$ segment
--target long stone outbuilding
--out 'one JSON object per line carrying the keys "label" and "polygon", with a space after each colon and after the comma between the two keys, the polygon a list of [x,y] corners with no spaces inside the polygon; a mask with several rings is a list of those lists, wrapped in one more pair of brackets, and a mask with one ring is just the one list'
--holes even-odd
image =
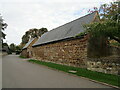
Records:
{"label": "long stone outbuilding", "polygon": [[38,60],[47,61],[53,62],[61,64],[73,66],[77,66],[83,68],[87,68],[87,49],[88,37],[87,35],[80,37],[76,37],[78,34],[85,31],[85,27],[84,29],[83,25],[91,23],[95,21],[99,21],[98,13],[97,12],[93,12],[93,13],[86,15],[75,20],[58,27],[42,35],[34,45],[33,43],[33,58]]}
{"label": "long stone outbuilding", "polygon": [[85,31],[85,28],[83,27],[85,24],[89,24],[93,22],[97,22],[100,20],[99,17],[98,12],[93,12],[93,13],[86,15],[75,20],[58,27],[48,32],[47,32],[40,37],[32,46],[33,57],[32,58],[39,60],[48,62],[52,62],[60,64],[72,66],[89,69],[90,70],[101,72],[113,74],[118,74],[118,73],[120,66],[120,60],[119,54],[117,57],[113,58],[94,59],[88,58],[88,44],[89,36],[87,35],[82,36],[78,37],[75,37],[80,33],[81,33]]}

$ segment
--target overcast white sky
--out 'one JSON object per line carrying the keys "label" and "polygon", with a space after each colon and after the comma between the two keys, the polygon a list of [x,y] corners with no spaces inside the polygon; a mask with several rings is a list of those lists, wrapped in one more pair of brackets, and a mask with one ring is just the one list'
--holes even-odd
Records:
{"label": "overcast white sky", "polygon": [[107,3],[109,3],[114,0],[0,0],[0,13],[2,14],[3,18],[8,25],[7,29],[5,31],[6,35],[7,34],[5,42],[6,42],[9,44],[14,43],[18,45],[21,41],[21,37],[25,34],[26,31],[32,28],[40,28],[44,27],[50,30],[66,23],[78,18],[87,14],[89,9],[94,7],[98,7],[102,4]]}

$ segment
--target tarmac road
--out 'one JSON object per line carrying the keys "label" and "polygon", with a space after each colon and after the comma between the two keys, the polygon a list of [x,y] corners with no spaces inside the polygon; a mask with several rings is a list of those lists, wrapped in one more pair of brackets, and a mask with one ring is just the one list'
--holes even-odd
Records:
{"label": "tarmac road", "polygon": [[2,88],[111,88],[111,87],[90,81],[82,78],[73,76],[62,72],[60,72],[56,70],[50,69],[44,66],[30,63],[23,59],[19,58],[19,56],[17,55],[7,55],[9,56],[4,56],[2,62]]}

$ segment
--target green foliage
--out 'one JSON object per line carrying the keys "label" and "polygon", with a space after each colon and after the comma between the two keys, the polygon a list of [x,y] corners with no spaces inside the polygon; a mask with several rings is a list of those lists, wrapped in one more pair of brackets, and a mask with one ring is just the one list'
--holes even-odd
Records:
{"label": "green foliage", "polygon": [[13,42],[11,45],[10,43],[10,47],[9,45],[11,52],[15,52],[16,48],[16,46]]}
{"label": "green foliage", "polygon": [[19,58],[24,58],[22,59],[28,58],[20,55]]}
{"label": "green foliage", "polygon": [[18,46],[16,46],[16,50],[20,50],[20,47]]}
{"label": "green foliage", "polygon": [[22,44],[26,44],[31,38],[39,37],[43,34],[48,31],[47,28],[43,28],[39,29],[34,28],[32,29],[28,29],[30,30],[26,31],[25,35],[23,35],[22,40]]}
{"label": "green foliage", "polygon": [[74,37],[80,37],[86,35],[86,32],[82,32],[78,34]]}
{"label": "green foliage", "polygon": [[[75,67],[63,65],[53,63],[49,62],[45,62],[36,60],[31,60],[33,59],[29,60],[29,62],[36,63],[42,65],[48,66],[48,67],[63,71],[68,73],[75,74],[75,75],[84,77],[92,79],[98,81],[113,85],[118,86],[119,86],[118,80],[120,79],[120,76],[117,75],[107,74],[99,72],[92,71],[82,68]],[[68,71],[70,70],[74,70],[78,72],[75,73],[72,73]]]}
{"label": "green foliage", "polygon": [[107,38],[102,36],[100,37],[90,37],[88,41],[89,43],[88,44],[87,53],[87,57],[92,58],[96,58],[105,57],[110,55],[109,48],[109,47],[106,42],[107,42]]}
{"label": "green foliage", "polygon": [[8,46],[8,44],[6,43],[1,44],[4,46]]}
{"label": "green foliage", "polygon": [[110,55],[108,39],[112,39],[116,41],[116,42],[120,44],[120,29],[117,28],[120,28],[120,23],[116,22],[118,21],[110,20],[105,20],[107,21],[95,22],[85,26],[86,30],[86,32],[90,34],[89,44],[88,49],[88,57],[96,58],[96,57],[100,58],[98,57],[102,57],[109,56]]}
{"label": "green foliage", "polygon": [[87,33],[89,33],[90,39],[89,38],[88,53],[88,57],[93,57],[91,58],[98,57],[96,58],[103,57],[110,55],[109,47],[108,42],[110,38],[110,40],[114,40],[118,43],[116,44],[114,42],[114,45],[116,45],[120,44],[120,17],[119,12],[120,14],[120,8],[118,8],[118,3],[120,4],[120,2],[114,2],[113,2],[109,4],[105,4],[101,5],[100,9],[99,10],[96,8],[95,7],[93,11],[98,11],[100,16],[100,21],[98,22],[94,22],[87,25],[84,25],[85,28]]}
{"label": "green foliage", "polygon": [[9,45],[11,52],[21,52],[22,47],[20,45],[16,45],[13,43],[12,43]]}
{"label": "green foliage", "polygon": [[118,18],[119,13],[118,10],[118,2],[112,2],[109,4],[105,4],[101,5],[100,10],[101,14],[100,12],[100,16],[102,17],[102,20],[115,20],[115,22]]}
{"label": "green foliage", "polygon": [[3,39],[5,39],[6,34],[3,33],[3,29],[4,31],[7,27],[7,25],[2,18],[1,13],[0,16],[0,43],[3,43]]}
{"label": "green foliage", "polygon": [[26,44],[29,40],[29,38],[27,34],[25,34],[24,36],[23,34],[22,40],[22,44]]}
{"label": "green foliage", "polygon": [[117,22],[112,20],[106,20],[108,21],[98,22],[92,23],[88,25],[85,25],[86,30],[89,34],[90,32],[91,37],[101,37],[99,36],[110,37],[108,38],[113,39],[120,43],[120,29],[117,28],[120,28],[120,23]]}
{"label": "green foliage", "polygon": [[117,2],[112,2],[109,4],[102,4],[99,9],[96,7],[95,7],[87,12],[91,12],[90,13],[95,11],[99,12],[99,13],[101,20],[102,21],[109,20],[120,21],[120,15],[119,17],[120,9],[118,6],[119,3],[120,5],[120,1],[115,1]]}

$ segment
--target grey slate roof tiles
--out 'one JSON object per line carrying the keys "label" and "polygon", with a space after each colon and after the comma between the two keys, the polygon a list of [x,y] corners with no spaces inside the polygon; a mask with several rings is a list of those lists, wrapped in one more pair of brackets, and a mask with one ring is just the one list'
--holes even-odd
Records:
{"label": "grey slate roof tiles", "polygon": [[35,38],[33,38],[21,49],[26,49],[32,42]]}
{"label": "grey slate roof tiles", "polygon": [[56,28],[48,32],[47,32],[40,37],[36,42],[36,43],[32,45],[34,46],[39,45],[51,42],[60,40],[68,38],[74,37],[81,32],[83,32],[85,29],[83,27],[84,24],[88,24],[93,21],[93,20],[95,16],[96,12],[92,12],[94,13],[89,14],[75,20],[63,25]]}

